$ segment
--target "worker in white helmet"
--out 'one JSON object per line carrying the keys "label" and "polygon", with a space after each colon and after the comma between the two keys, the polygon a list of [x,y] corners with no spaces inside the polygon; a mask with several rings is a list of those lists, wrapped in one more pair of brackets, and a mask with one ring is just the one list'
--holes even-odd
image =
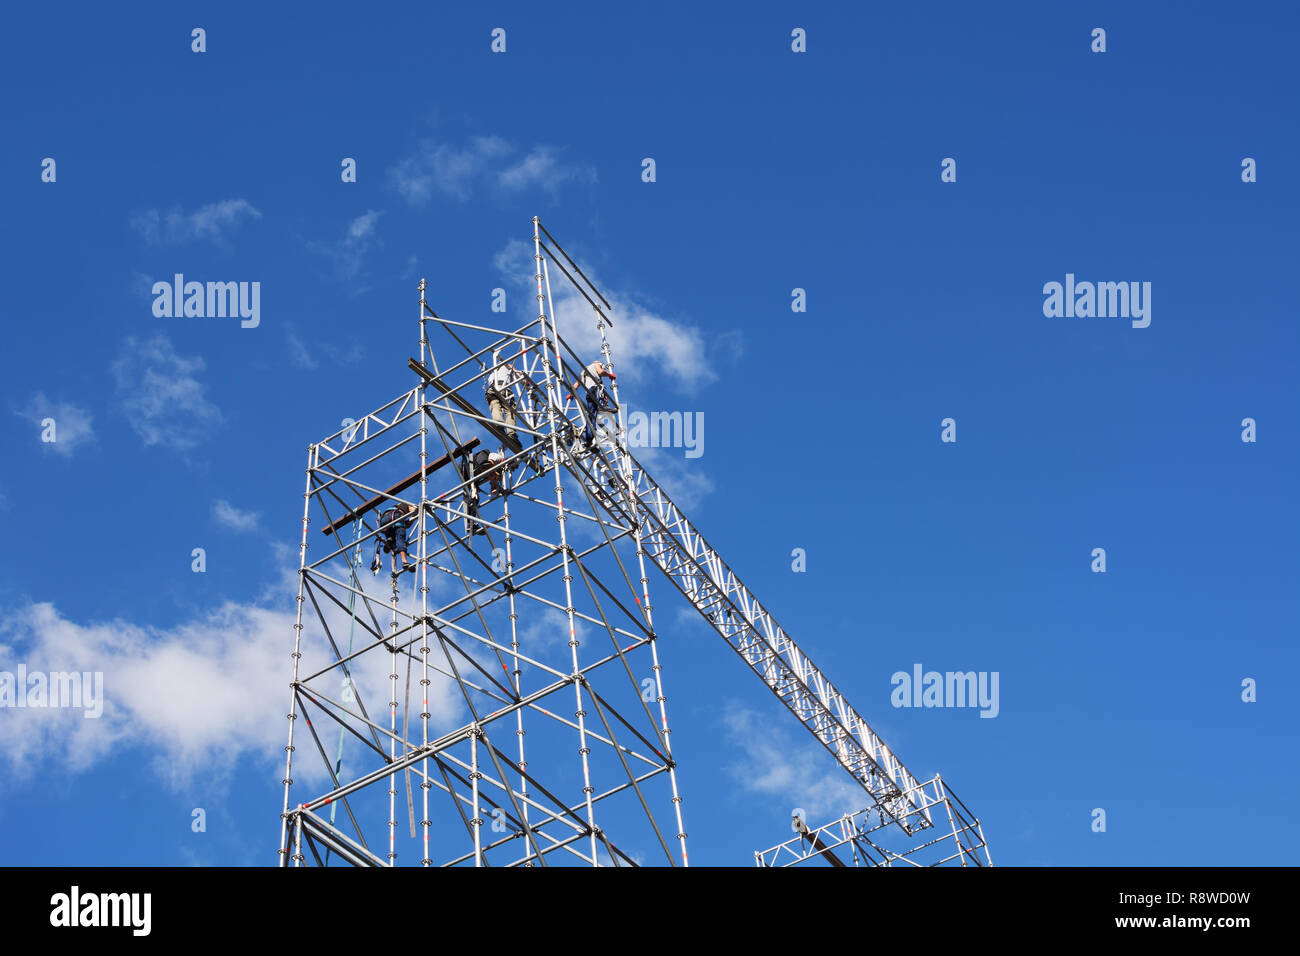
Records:
{"label": "worker in white helmet", "polygon": [[503,426],[508,437],[513,440],[517,440],[515,429],[517,410],[516,386],[523,376],[510,360],[502,358],[502,349],[496,349],[492,356],[493,366],[489,369],[485,384],[485,394],[493,421]]}
{"label": "worker in white helmet", "polygon": [[[392,576],[395,580],[402,571],[413,571],[415,566],[409,559],[410,540],[411,532],[416,520],[415,508],[411,504],[395,500],[388,508],[381,512],[376,537],[376,548],[371,567],[372,573],[377,576],[382,566],[381,553],[392,554]],[[398,562],[399,557],[401,566],[399,570]]]}
{"label": "worker in white helmet", "polygon": [[594,441],[597,418],[602,408],[609,409],[609,403],[602,401],[604,391],[601,379],[606,377],[613,381],[616,375],[599,360],[589,364],[580,374],[572,387],[573,393],[581,396],[586,410],[585,423],[582,440],[587,449],[591,448]]}
{"label": "worker in white helmet", "polygon": [[487,534],[486,530],[481,524],[474,520],[478,515],[479,493],[485,482],[490,496],[503,492],[505,485],[504,453],[480,451],[466,458],[467,480],[467,489],[464,496],[465,510],[469,518],[468,523],[471,534],[478,535]]}

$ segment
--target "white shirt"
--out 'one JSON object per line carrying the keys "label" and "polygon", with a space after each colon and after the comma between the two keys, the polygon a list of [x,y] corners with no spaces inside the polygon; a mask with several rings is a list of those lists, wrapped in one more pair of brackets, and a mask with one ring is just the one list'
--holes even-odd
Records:
{"label": "white shirt", "polygon": [[582,372],[579,380],[582,388],[588,388],[595,387],[600,385],[601,375],[605,369],[602,362],[596,361],[588,365]]}
{"label": "white shirt", "polygon": [[504,393],[508,392],[511,386],[521,375],[509,361],[499,362],[499,353],[494,353],[493,360],[497,363],[488,375],[488,390]]}

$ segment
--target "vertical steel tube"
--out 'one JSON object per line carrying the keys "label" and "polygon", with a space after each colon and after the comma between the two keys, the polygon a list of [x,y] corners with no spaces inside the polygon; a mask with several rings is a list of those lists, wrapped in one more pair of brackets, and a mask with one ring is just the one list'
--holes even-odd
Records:
{"label": "vertical steel tube", "polygon": [[[668,725],[661,667],[658,656],[657,634],[654,629],[652,605],[648,591],[648,582],[642,528],[638,508],[632,507],[628,512],[637,517],[634,533],[643,598],[637,602],[642,605],[647,627],[652,636],[649,644],[656,687],[656,697],[659,707],[666,762],[669,767],[669,776],[680,852],[683,867],[689,866],[680,795],[671,750],[671,730]],[[630,455],[627,446],[626,420],[616,378],[612,378],[611,386],[617,411],[617,432],[613,443],[619,455],[621,476],[629,499],[637,497]],[[599,310],[594,310],[601,341],[601,350],[605,366],[614,374],[614,364],[606,330],[607,324]]]}
{"label": "vertical steel tube", "polygon": [[[568,619],[573,675],[580,674],[575,612],[572,595],[572,570],[570,566],[570,549],[567,543],[566,525],[555,409],[559,407],[560,388],[565,384],[558,380],[560,348],[558,330],[554,315],[550,314],[550,328],[557,361],[553,366],[548,360],[548,423],[550,427],[552,446],[552,459],[560,537],[560,547],[566,596],[566,614]],[[575,693],[575,711],[579,740],[579,752],[581,759],[592,865],[599,865],[598,851],[589,760],[590,749],[587,744],[581,679],[575,676],[573,681]],[[540,220],[534,216],[535,272],[539,317],[543,324],[543,343],[551,305],[549,295],[544,291],[545,269],[538,228]]]}
{"label": "vertical steel tube", "polygon": [[279,859],[279,866],[288,866],[288,817],[290,793],[292,782],[292,760],[297,698],[295,691],[298,680],[301,645],[305,581],[306,560],[310,519],[311,481],[317,454],[316,446],[311,445],[309,451],[306,485],[304,499],[300,546],[300,566],[298,591],[296,599],[296,612],[294,646],[292,654],[292,674],[290,690],[289,730],[286,748],[286,767],[283,781],[284,791]]}
{"label": "vertical steel tube", "polygon": [[[392,645],[390,683],[390,735],[389,739],[390,757],[395,765],[397,754],[397,737],[398,683],[399,671],[397,650],[398,610],[399,599],[398,578],[392,577],[391,609],[392,607],[390,641]],[[396,816],[397,772],[389,773],[389,818],[388,823],[389,845],[388,859],[390,867],[395,865],[396,856],[395,841],[397,823]],[[389,556],[391,561],[396,562],[396,552]]]}
{"label": "vertical steel tube", "polygon": [[[520,644],[518,630],[518,617],[513,579],[512,536],[510,532],[510,495],[505,495],[503,501],[504,547],[504,571],[508,594],[513,670],[511,675],[513,688],[517,696],[522,696],[522,672],[520,664]],[[526,731],[524,727],[523,712],[525,708],[519,706],[515,712],[517,726],[519,787],[522,822],[526,829],[528,825],[528,782],[525,774],[527,766],[525,744]]]}
{"label": "vertical steel tube", "polygon": [[480,803],[480,786],[479,781],[482,775],[479,769],[479,761],[478,746],[481,733],[480,727],[476,724],[470,729],[471,757],[471,770],[470,774],[472,795],[472,811],[471,826],[473,834],[475,867],[483,867],[483,860],[481,830],[483,822]]}
{"label": "vertical steel tube", "polygon": [[[429,742],[429,690],[431,682],[429,674],[428,583],[427,553],[428,481],[427,417],[423,413],[427,384],[421,375],[417,388],[418,418],[420,425],[420,501],[417,525],[418,532],[417,567],[412,576],[417,579],[420,593],[421,635],[421,700],[422,746],[427,750]],[[427,757],[420,765],[422,800],[421,838],[422,842],[421,866],[432,866],[430,847],[429,791],[431,787]],[[426,282],[422,277],[419,284],[420,361],[425,364],[428,345],[425,305]]]}

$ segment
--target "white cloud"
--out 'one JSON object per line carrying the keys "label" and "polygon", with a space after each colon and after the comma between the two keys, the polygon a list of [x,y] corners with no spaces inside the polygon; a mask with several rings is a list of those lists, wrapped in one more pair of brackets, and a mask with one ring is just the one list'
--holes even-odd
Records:
{"label": "white cloud", "polygon": [[366,212],[352,221],[349,225],[347,233],[347,241],[354,243],[364,243],[370,238],[374,231],[374,226],[380,213],[372,209]]}
{"label": "white cloud", "polygon": [[[71,457],[77,448],[94,442],[93,417],[89,411],[65,402],[52,402],[41,392],[36,392],[24,408],[14,411],[17,415],[32,423],[36,430],[34,434],[43,447],[63,457]],[[48,419],[53,419],[53,442],[42,441],[41,435],[45,428],[44,422]]]}
{"label": "white cloud", "polygon": [[456,199],[465,200],[470,196],[470,181],[483,174],[489,163],[511,151],[509,145],[499,137],[475,137],[468,148],[458,149],[444,144],[435,146],[428,142],[422,143],[419,154],[402,160],[390,173],[390,177],[404,198],[414,206],[425,205],[435,190]]}
{"label": "white cloud", "polygon": [[314,370],[319,367],[319,363],[313,356],[301,339],[291,327],[286,332],[286,338],[288,343],[290,363],[297,367],[308,370]]}
{"label": "white cloud", "polygon": [[[152,757],[152,770],[165,782],[179,790],[200,777],[206,786],[220,785],[242,758],[283,771],[295,617],[291,610],[297,572],[284,571],[259,603],[229,602],[166,629],[119,619],[87,624],[68,619],[50,602],[30,603],[0,621],[0,662],[12,675],[20,662],[31,672],[98,672],[103,674],[102,716],[92,720],[76,708],[4,708],[0,727],[0,781],[27,778],[56,771],[83,773],[128,746],[143,747]],[[365,702],[389,699],[391,656],[381,651],[358,656],[351,667],[354,683]],[[432,716],[439,727],[459,726],[463,718],[460,701],[450,681],[436,674],[429,693]],[[299,673],[309,675],[333,660],[316,617],[307,611]],[[294,763],[294,779],[316,789],[328,784],[328,775],[309,737],[301,741]],[[328,605],[328,623],[334,634],[348,634],[348,612]],[[338,725],[332,720],[320,722],[332,749],[338,738]],[[337,686],[343,678],[332,670],[312,686]],[[278,562],[288,562],[291,548],[272,546]],[[310,734],[300,719],[296,730]]]}
{"label": "white cloud", "polygon": [[154,282],[153,277],[132,269],[130,276],[129,285],[132,292],[140,298],[151,299],[155,296],[152,290]]}
{"label": "white cloud", "polygon": [[[613,324],[607,331],[619,380],[644,381],[661,372],[688,394],[718,378],[718,365],[731,363],[743,347],[739,332],[733,331],[716,338],[711,348],[700,328],[659,315],[626,295],[619,295],[603,284],[588,264],[578,261],[583,271],[608,298],[613,308],[608,314]],[[561,336],[585,362],[599,358],[600,336],[596,329],[592,307],[557,269],[549,269],[553,308]],[[517,300],[533,303],[534,288],[532,274],[533,245],[514,238],[494,258],[494,265],[515,287]]]}
{"label": "white cloud", "polygon": [[585,164],[565,164],[560,161],[558,149],[544,145],[537,145],[519,159],[507,160],[517,150],[500,136],[475,137],[467,147],[459,148],[444,144],[422,143],[418,153],[399,162],[390,172],[390,179],[407,202],[416,207],[425,205],[436,192],[459,201],[467,201],[478,187],[489,185],[508,190],[519,190],[538,184],[552,191],[560,184],[571,181],[595,182],[595,168]]}
{"label": "white cloud", "polygon": [[[652,313],[632,302],[611,298],[618,321],[607,331],[613,353],[621,363],[635,365],[642,362],[653,362],[675,379],[685,391],[690,392],[715,380],[718,376],[708,358],[703,335],[697,327],[676,323]],[[559,321],[569,320],[564,327],[571,328],[580,323],[592,327],[591,311],[584,301],[580,307],[577,292],[565,296],[557,296],[554,308]],[[593,340],[598,338],[594,330],[587,337]]]}
{"label": "white cloud", "polygon": [[223,499],[214,501],[212,512],[213,518],[218,524],[236,531],[259,531],[260,513],[240,510]]}
{"label": "white cloud", "polygon": [[209,430],[222,422],[222,412],[205,397],[206,386],[196,377],[205,367],[201,357],[186,358],[177,354],[166,336],[159,335],[145,341],[128,338],[121,355],[112,365],[120,403],[132,426],[146,446],[157,445],[182,451],[197,446]]}
{"label": "white cloud", "polygon": [[0,655],[9,670],[22,661],[30,671],[102,672],[105,701],[100,719],[87,719],[81,710],[69,708],[9,708],[0,722],[0,757],[7,759],[14,773],[46,772],[61,764],[74,773],[88,769],[123,744],[146,744],[156,749],[156,768],[175,784],[211,762],[229,765],[244,750],[271,752],[286,737],[287,673],[286,635],[292,635],[293,614],[228,603],[203,618],[160,632],[121,620],[84,626],[64,618],[51,603],[32,603],[0,623]]}
{"label": "white cloud", "polygon": [[819,826],[849,812],[860,810],[871,802],[868,796],[809,734],[797,739],[793,733],[735,701],[730,701],[724,706],[723,721],[728,739],[743,752],[743,759],[727,768],[744,790],[774,798],[789,804],[789,809],[804,808],[811,826]]}
{"label": "white cloud", "polygon": [[671,499],[689,515],[698,510],[716,487],[702,464],[703,459],[684,459],[680,449],[670,449],[651,447],[630,448],[632,455],[661,486]]}
{"label": "white cloud", "polygon": [[376,224],[382,211],[368,210],[349,222],[341,239],[330,243],[312,242],[308,244],[310,250],[324,256],[332,261],[339,278],[347,280],[355,278],[361,271],[363,257],[373,247],[379,244]]}
{"label": "white cloud", "polygon": [[[524,604],[525,612],[521,615],[523,622],[519,629],[519,640],[522,647],[528,649],[528,653],[533,654],[567,644],[569,638],[569,623],[567,614],[560,610],[539,605]],[[575,638],[585,644],[586,640],[586,625],[580,620],[575,620]]]}
{"label": "white cloud", "polygon": [[497,180],[500,186],[507,189],[525,189],[535,184],[553,192],[560,184],[572,180],[595,182],[595,171],[592,167],[583,165],[565,166],[560,163],[556,151],[546,146],[537,146],[525,157],[498,173]]}
{"label": "white cloud", "polygon": [[290,324],[286,326],[286,337],[290,363],[296,367],[310,371],[318,369],[323,362],[339,366],[348,366],[360,362],[363,356],[361,347],[356,341],[345,347],[325,342],[313,342],[310,348],[297,333],[296,328]]}
{"label": "white cloud", "polygon": [[205,205],[187,215],[178,207],[173,207],[165,213],[153,208],[133,218],[129,224],[151,244],[168,244],[190,242],[206,239],[221,241],[238,228],[243,220],[261,218],[261,213],[244,199],[231,199]]}

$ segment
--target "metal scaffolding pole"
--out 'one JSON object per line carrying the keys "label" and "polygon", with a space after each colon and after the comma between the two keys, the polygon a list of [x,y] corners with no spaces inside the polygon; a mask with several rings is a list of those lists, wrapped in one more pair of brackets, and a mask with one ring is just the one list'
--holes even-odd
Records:
{"label": "metal scaffolding pole", "polygon": [[[285,773],[283,781],[284,791],[284,803],[281,816],[280,865],[287,866],[289,862],[286,856],[290,822],[289,810],[290,788],[292,784],[292,757],[294,749],[294,723],[297,717],[297,695],[294,689],[297,685],[303,628],[303,613],[305,577],[306,557],[308,546],[308,531],[310,523],[311,488],[311,462],[315,454],[315,448],[309,448],[309,461],[307,487],[304,493],[304,499],[300,546],[300,571],[298,592],[296,598],[296,613],[293,650],[291,655],[292,667],[288,739],[285,749],[286,754]],[[301,852],[295,826],[295,861],[301,863]]]}

